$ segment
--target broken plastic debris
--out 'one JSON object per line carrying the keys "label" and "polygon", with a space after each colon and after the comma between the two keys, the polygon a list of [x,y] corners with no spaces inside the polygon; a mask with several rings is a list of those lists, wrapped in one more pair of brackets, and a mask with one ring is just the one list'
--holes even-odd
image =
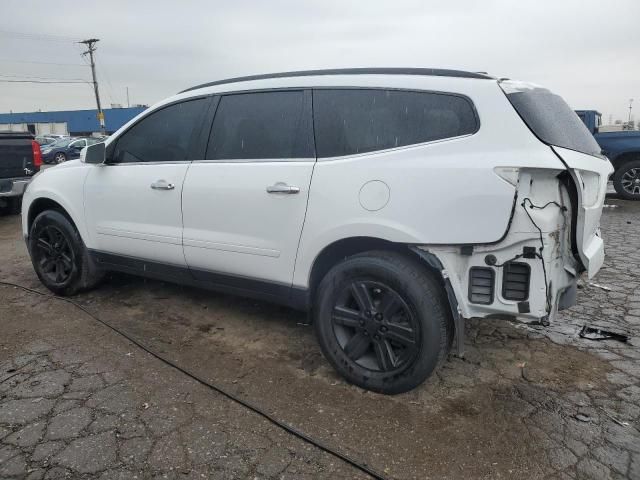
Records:
{"label": "broken plastic debris", "polygon": [[604,340],[615,340],[626,343],[629,339],[628,335],[616,332],[609,331],[602,329],[598,327],[592,327],[585,324],[579,333],[579,337],[591,340],[599,341]]}
{"label": "broken plastic debris", "polygon": [[590,422],[591,420],[591,418],[587,415],[580,413],[579,413],[575,415],[575,417],[576,419],[582,422]]}
{"label": "broken plastic debris", "polygon": [[619,425],[624,427],[629,426],[629,423],[625,421],[620,420],[610,413],[605,409],[605,408],[601,407],[599,408],[613,421]]}
{"label": "broken plastic debris", "polygon": [[589,282],[589,285],[592,286],[599,288],[606,291],[610,291],[612,290],[610,287],[603,285],[591,282]]}

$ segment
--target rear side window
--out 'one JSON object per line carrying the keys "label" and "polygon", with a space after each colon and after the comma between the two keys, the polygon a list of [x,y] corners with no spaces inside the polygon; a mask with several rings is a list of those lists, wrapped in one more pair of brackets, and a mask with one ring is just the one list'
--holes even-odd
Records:
{"label": "rear side window", "polygon": [[304,91],[279,91],[228,95],[221,97],[215,116],[211,131],[206,159],[216,160],[314,158],[312,120],[310,110],[306,105]]}
{"label": "rear side window", "polygon": [[194,131],[201,126],[202,116],[209,99],[199,99],[175,104],[161,109],[145,117],[124,133],[117,141],[111,161],[117,163],[172,161],[182,161],[187,159],[188,151]]}
{"label": "rear side window", "polygon": [[314,91],[313,104],[318,157],[331,157],[349,155],[387,149],[471,134],[477,131],[478,123],[473,106],[469,100],[461,96],[437,93],[375,89],[319,89]]}
{"label": "rear side window", "polygon": [[592,155],[599,155],[602,150],[582,121],[560,96],[553,93],[546,89],[506,82],[502,82],[501,86],[505,92],[510,102],[523,120],[534,134],[545,143],[556,146]]}

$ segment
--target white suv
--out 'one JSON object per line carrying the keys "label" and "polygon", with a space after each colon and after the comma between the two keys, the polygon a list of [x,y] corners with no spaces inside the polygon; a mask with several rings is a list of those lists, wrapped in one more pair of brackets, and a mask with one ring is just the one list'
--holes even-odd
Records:
{"label": "white suv", "polygon": [[558,311],[575,303],[577,277],[585,270],[591,278],[602,265],[604,253],[598,225],[611,166],[581,121],[561,98],[538,86],[467,72],[426,69],[348,69],[286,73],[239,78],[193,87],[146,110],[103,143],[87,147],[80,158],[38,174],[24,195],[23,230],[37,275],[55,294],[70,295],[97,284],[103,271],[116,270],[279,302],[311,312],[322,351],[334,367],[351,382],[377,392],[396,393],[412,389],[428,377],[453,346],[461,354],[465,319],[498,315],[529,321],[552,322]]}

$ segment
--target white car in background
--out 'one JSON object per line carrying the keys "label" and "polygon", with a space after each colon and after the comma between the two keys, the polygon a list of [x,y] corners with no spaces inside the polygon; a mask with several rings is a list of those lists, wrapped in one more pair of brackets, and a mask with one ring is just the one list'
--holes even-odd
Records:
{"label": "white car in background", "polygon": [[265,299],[310,311],[322,350],[332,365],[352,383],[381,393],[398,393],[416,387],[430,375],[454,344],[461,352],[464,319],[499,315],[527,321],[552,322],[558,311],[575,303],[577,279],[585,270],[591,278],[602,265],[604,254],[599,222],[611,166],[583,124],[561,98],[540,87],[475,73],[430,69],[349,69],[260,75],[215,82],[186,90],[143,112],[103,143],[87,147],[80,158],[37,175],[24,197],[23,230],[37,275],[51,291],[66,296],[96,285],[105,271],[116,270]]}

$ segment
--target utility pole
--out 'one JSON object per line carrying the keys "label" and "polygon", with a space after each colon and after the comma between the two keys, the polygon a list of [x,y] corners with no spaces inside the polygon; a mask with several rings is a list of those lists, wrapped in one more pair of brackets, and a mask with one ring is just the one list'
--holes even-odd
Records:
{"label": "utility pole", "polygon": [[126,90],[127,105],[128,109],[130,107],[129,94],[129,88],[127,85]]}
{"label": "utility pole", "polygon": [[628,129],[631,129],[631,121],[632,107],[633,99],[632,97],[629,101],[629,112],[627,126],[628,124]]}
{"label": "utility pole", "polygon": [[81,55],[89,55],[93,81],[94,89],[96,100],[98,113],[97,115],[100,125],[101,133],[104,135],[106,132],[104,118],[104,114],[102,110],[101,105],[99,94],[98,84],[96,76],[95,63],[93,54],[96,49],[95,45],[100,39],[90,39],[78,42],[87,46],[87,51]]}

